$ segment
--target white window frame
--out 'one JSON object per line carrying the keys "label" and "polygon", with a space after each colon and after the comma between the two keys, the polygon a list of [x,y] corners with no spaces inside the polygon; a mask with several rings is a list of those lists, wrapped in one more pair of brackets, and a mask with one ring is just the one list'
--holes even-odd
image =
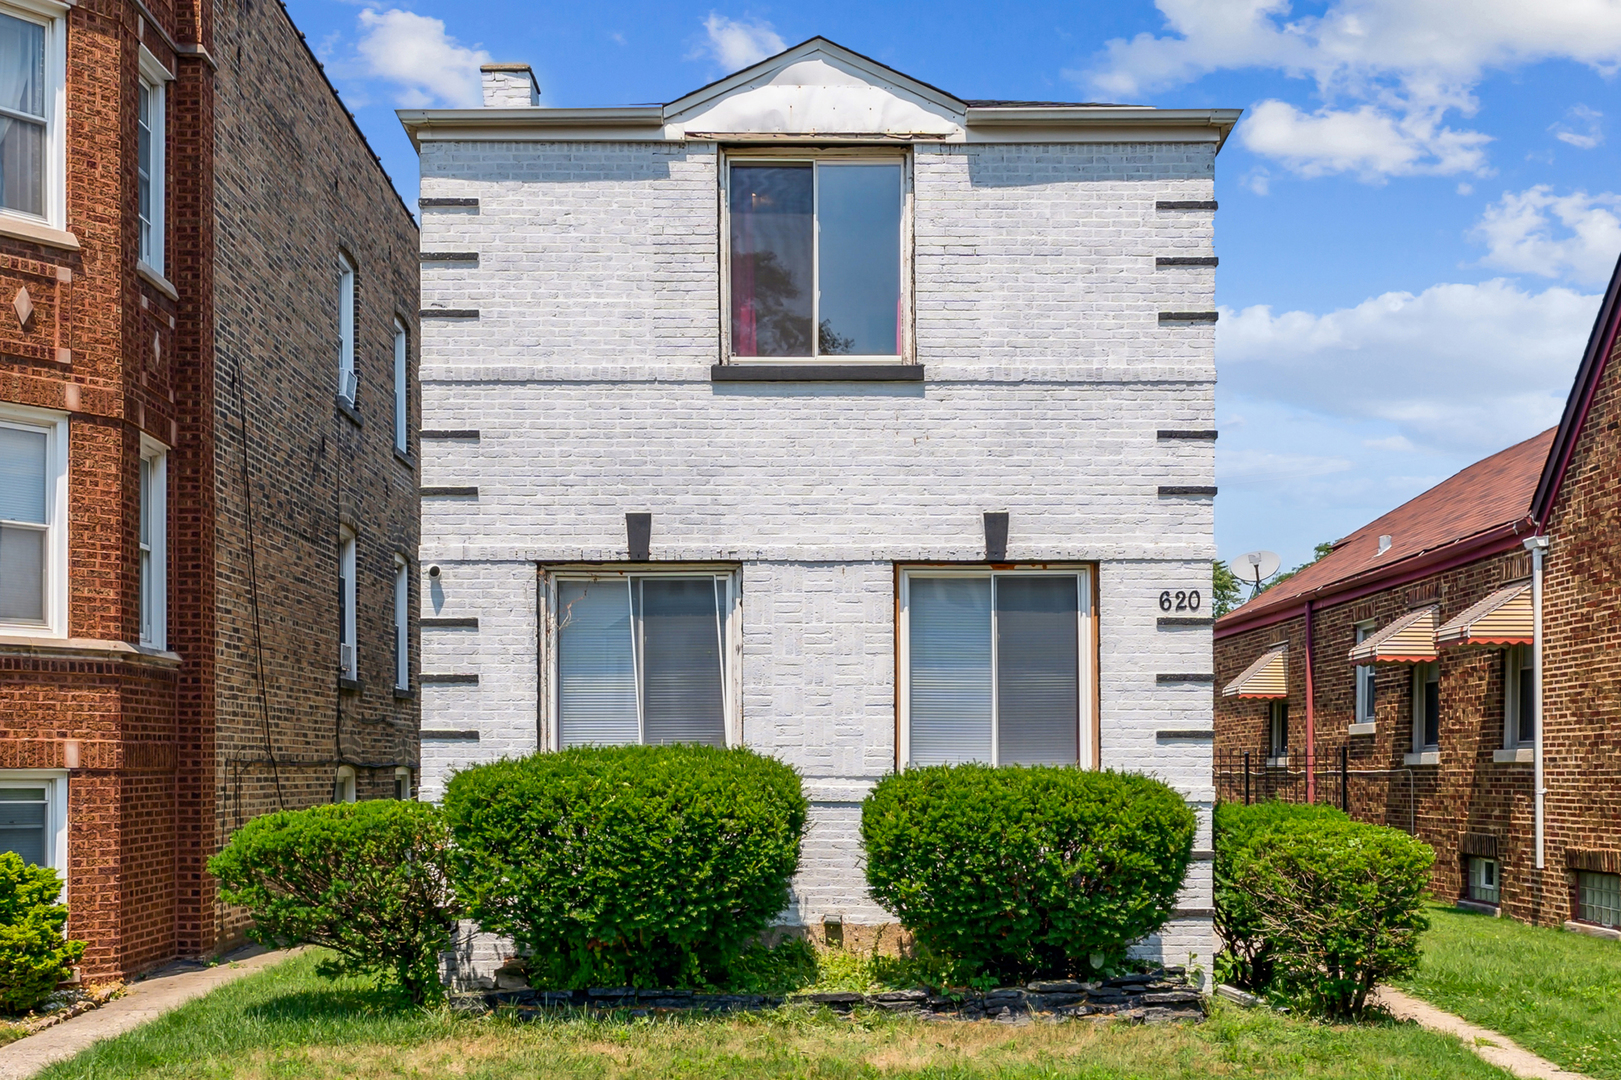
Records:
{"label": "white window frame", "polygon": [[[1497,906],[1501,903],[1502,882],[1501,863],[1495,858],[1471,855],[1466,857],[1466,898],[1472,902]],[[1486,875],[1483,871],[1489,865],[1491,870],[1492,885],[1486,885],[1483,880]],[[1477,888],[1494,893],[1493,897],[1489,899],[1476,895]]]}
{"label": "white window frame", "polygon": [[[1353,717],[1351,734],[1368,734],[1373,732],[1376,719],[1376,701],[1377,667],[1371,663],[1354,667],[1355,712]],[[1355,642],[1359,644],[1376,632],[1377,620],[1370,620],[1355,624]]]}
{"label": "white window frame", "polygon": [[339,666],[341,677],[352,680],[358,679],[358,652],[356,602],[358,591],[356,579],[357,563],[357,538],[355,533],[346,526],[340,527],[338,565],[342,606],[339,631]]}
{"label": "white window frame", "polygon": [[395,689],[410,690],[409,587],[409,564],[404,556],[396,554],[394,561],[395,570],[394,589],[395,652]]}
{"label": "white window frame", "polygon": [[[1427,716],[1424,710],[1425,695],[1422,687],[1429,681],[1428,676],[1432,670],[1438,675],[1435,681],[1439,684],[1440,665],[1438,660],[1413,665],[1412,684],[1412,754],[1417,755],[1433,755],[1439,753],[1440,733],[1439,715],[1436,719],[1437,739],[1435,745],[1427,745],[1424,739],[1424,729]],[[1438,709],[1439,705],[1439,689],[1438,685]]]}
{"label": "white window frame", "polygon": [[395,798],[404,801],[412,799],[411,770],[408,766],[395,767],[394,775],[395,781]]}
{"label": "white window frame", "polygon": [[689,564],[651,569],[605,570],[599,567],[556,567],[543,570],[544,622],[546,637],[544,676],[546,681],[544,731],[541,743],[549,750],[561,749],[558,654],[559,637],[557,589],[560,582],[597,581],[617,581],[629,578],[675,577],[680,578],[713,577],[723,582],[727,591],[722,601],[727,611],[723,649],[723,714],[726,744],[730,748],[743,745],[741,694],[741,625],[742,603],[740,572],[734,564]]}
{"label": "white window frame", "polygon": [[354,768],[345,764],[336,769],[333,803],[355,803],[357,799],[357,787],[356,772]]}
{"label": "white window frame", "polygon": [[351,407],[355,406],[358,395],[358,380],[356,372],[356,291],[357,273],[355,264],[346,252],[339,250],[338,259],[338,396]]}
{"label": "white window frame", "polygon": [[65,770],[0,770],[0,787],[21,788],[34,788],[43,783],[46,788],[46,814],[47,848],[49,865],[58,872],[63,882],[62,899],[66,902],[68,885],[68,839],[69,773]]}
{"label": "white window frame", "polygon": [[[1099,730],[1097,712],[1098,682],[1095,631],[1094,565],[1065,564],[1042,565],[1034,564],[1002,569],[955,567],[910,566],[901,568],[897,644],[900,709],[897,767],[903,769],[911,766],[910,675],[910,582],[915,577],[956,577],[983,578],[1075,575],[1078,579],[1078,715],[1079,723],[1077,768],[1097,769]],[[993,592],[991,634],[992,661],[991,674],[992,715],[990,764],[996,765],[999,754],[999,709],[997,699],[996,611]]]}
{"label": "white window frame", "polygon": [[46,107],[44,202],[45,213],[43,217],[23,211],[0,207],[0,218],[45,225],[56,230],[66,230],[66,17],[71,5],[45,0],[5,0],[0,6],[0,12],[44,26],[45,76],[49,98]]}
{"label": "white window frame", "polygon": [[152,195],[151,240],[150,247],[140,244],[138,262],[161,279],[166,273],[166,231],[167,175],[166,143],[167,129],[167,89],[174,76],[143,46],[140,50],[139,67],[139,85],[150,93],[149,114],[153,120],[149,126],[152,149],[150,180]]}
{"label": "white window frame", "polygon": [[0,425],[44,432],[47,436],[46,463],[46,503],[44,591],[44,623],[0,621],[0,634],[66,639],[68,635],[68,485],[69,421],[65,414],[29,407],[0,403]]}
{"label": "white window frame", "polygon": [[139,643],[146,648],[167,650],[167,536],[168,532],[167,447],[143,434],[141,438],[141,461],[148,464],[149,490],[143,487],[137,498],[150,506],[140,508],[148,514],[149,544],[140,544],[139,531],[137,537],[141,556],[150,572],[150,582],[143,572],[140,600]]}
{"label": "white window frame", "polygon": [[408,426],[409,420],[409,332],[404,323],[397,317],[394,322],[393,360],[394,364],[394,446],[400,454],[409,454]]}
{"label": "white window frame", "polygon": [[[1287,698],[1268,702],[1267,762],[1269,766],[1286,766],[1289,759],[1288,705]],[[1283,739],[1280,746],[1278,738],[1280,715]]]}
{"label": "white window frame", "polygon": [[[721,154],[720,202],[721,352],[729,364],[886,364],[911,363],[914,352],[914,321],[913,164],[911,154],[903,149],[865,148],[796,148],[792,151],[757,149],[735,149]],[[813,355],[806,357],[735,356],[731,338],[730,180],[732,164],[815,164],[822,161],[837,162],[900,163],[902,170],[902,197],[900,239],[901,352],[897,355]],[[819,242],[813,246],[813,279],[812,334],[815,341],[819,320],[820,268],[815,254],[819,249]],[[820,232],[819,210],[813,213],[813,227]],[[819,191],[819,177],[814,181]]]}
{"label": "white window frame", "polygon": [[1522,675],[1529,672],[1534,680],[1529,661],[1534,647],[1529,645],[1516,645],[1504,649],[1504,733],[1503,746],[1505,750],[1520,750],[1535,747],[1535,716],[1531,718],[1533,730],[1530,739],[1520,740],[1519,733],[1520,709],[1519,695]]}

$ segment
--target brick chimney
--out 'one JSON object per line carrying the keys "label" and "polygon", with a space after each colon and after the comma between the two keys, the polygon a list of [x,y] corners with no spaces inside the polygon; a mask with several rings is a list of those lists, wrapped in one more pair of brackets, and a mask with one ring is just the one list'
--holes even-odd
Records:
{"label": "brick chimney", "polygon": [[530,65],[521,63],[496,63],[481,65],[483,105],[490,108],[517,108],[538,106],[540,93]]}

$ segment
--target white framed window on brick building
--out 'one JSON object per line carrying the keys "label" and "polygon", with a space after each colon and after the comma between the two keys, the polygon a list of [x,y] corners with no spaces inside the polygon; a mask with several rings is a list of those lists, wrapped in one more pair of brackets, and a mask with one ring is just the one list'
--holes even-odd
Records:
{"label": "white framed window on brick building", "polygon": [[357,399],[357,376],[355,364],[356,334],[356,269],[354,263],[346,253],[340,251],[338,255],[338,279],[337,290],[338,332],[337,337],[338,359],[338,396],[352,407]]}
{"label": "white framed window on brick building", "polygon": [[1289,748],[1289,712],[1287,700],[1274,700],[1269,703],[1268,728],[1268,765],[1282,766],[1288,764]]}
{"label": "white framed window on brick building", "polygon": [[66,877],[67,848],[68,773],[64,770],[0,770],[0,852],[9,851],[17,854],[28,864],[54,868]]}
{"label": "white framed window on brick building", "polygon": [[1500,865],[1496,859],[1477,856],[1470,856],[1467,860],[1467,898],[1478,903],[1496,905],[1500,903],[1501,884],[1500,879]]}
{"label": "white framed window on brick building", "polygon": [[340,530],[338,567],[339,585],[339,667],[341,678],[355,681],[359,678],[358,660],[356,606],[357,591],[356,584],[357,546],[355,533],[343,526]]}
{"label": "white framed window on brick building", "polygon": [[[1373,732],[1376,715],[1376,668],[1373,664],[1357,665],[1354,670],[1355,710],[1350,734],[1368,734]],[[1355,625],[1355,640],[1358,645],[1374,633],[1377,625],[1376,621],[1368,621]]]}
{"label": "white framed window on brick building", "polygon": [[1503,650],[1505,701],[1504,749],[1514,749],[1534,746],[1536,737],[1536,687],[1533,646],[1517,645]]}
{"label": "white framed window on brick building", "polygon": [[0,4],[0,220],[8,219],[65,230],[65,133],[66,5],[42,0],[7,0]]}
{"label": "white framed window on brick building", "polygon": [[139,239],[138,258],[147,270],[161,277],[166,273],[165,262],[167,86],[172,77],[146,48],[141,48],[137,88],[137,171]]}
{"label": "white framed window on brick building", "polygon": [[[1440,664],[1436,661],[1414,664],[1411,686],[1411,710],[1413,723],[1412,742],[1412,757],[1428,758],[1439,753],[1440,713]],[[1408,764],[1432,764],[1432,760],[1409,761]]]}
{"label": "white framed window on brick building", "polygon": [[159,650],[167,648],[167,448],[143,435],[139,471],[139,515],[138,543],[140,590],[140,644]]}
{"label": "white framed window on brick building", "polygon": [[738,591],[735,571],[699,569],[650,573],[572,573],[560,571],[549,574],[550,639],[549,659],[554,745],[695,743],[723,746],[740,742],[736,645]]}
{"label": "white framed window on brick building", "polygon": [[408,563],[404,556],[396,555],[394,562],[395,571],[393,593],[395,688],[399,690],[410,690],[409,588],[409,572]]}
{"label": "white framed window on brick building", "polygon": [[334,792],[334,803],[353,803],[357,801],[357,787],[356,772],[353,767],[346,765],[338,766],[336,773]]}
{"label": "white framed window on brick building", "polygon": [[1621,874],[1579,871],[1577,875],[1577,918],[1582,921],[1612,928],[1621,927]]}
{"label": "white framed window on brick building", "polygon": [[903,154],[828,150],[764,156],[733,152],[725,164],[727,354],[739,361],[781,360],[900,361],[909,353],[910,299],[909,159]]}
{"label": "white framed window on brick building", "polygon": [[901,574],[899,645],[901,681],[900,765],[923,765],[978,761],[993,764],[1077,764],[1090,768],[1096,764],[1094,710],[1096,675],[1091,571],[1041,569],[1000,571],[917,567]]}
{"label": "white framed window on brick building", "polygon": [[408,800],[412,798],[412,789],[411,785],[412,775],[410,767],[396,767],[394,776],[395,786],[395,798],[399,800]]}
{"label": "white framed window on brick building", "polygon": [[0,632],[56,637],[67,637],[67,491],[68,419],[63,415],[0,403]]}
{"label": "white framed window on brick building", "polygon": [[393,352],[394,418],[394,446],[399,453],[406,454],[409,450],[408,426],[409,420],[409,395],[408,330],[400,320],[396,319],[394,323]]}

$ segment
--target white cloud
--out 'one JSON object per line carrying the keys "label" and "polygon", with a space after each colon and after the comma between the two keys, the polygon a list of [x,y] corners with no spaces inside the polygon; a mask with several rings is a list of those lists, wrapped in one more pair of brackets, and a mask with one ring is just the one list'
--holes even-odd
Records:
{"label": "white cloud", "polygon": [[[1270,101],[1271,115],[1252,114],[1243,127],[1260,126],[1253,134],[1240,133],[1259,152],[1275,156],[1304,175],[1349,171],[1364,178],[1417,173],[1482,172],[1485,167],[1482,133],[1447,127],[1441,120],[1450,110],[1471,116],[1477,106],[1473,91],[1487,72],[1557,58],[1583,63],[1607,74],[1621,67],[1621,5],[1607,0],[1330,0],[1321,14],[1294,14],[1288,0],[1156,0],[1169,33],[1109,41],[1092,70],[1073,76],[1112,97],[1128,98],[1225,69],[1266,68],[1313,80],[1326,105],[1317,115],[1284,114],[1284,104]],[[1292,147],[1284,154],[1278,136],[1286,130],[1307,135],[1310,148]]]}
{"label": "white cloud", "polygon": [[1603,143],[1602,112],[1579,103],[1568,111],[1568,115],[1583,131],[1574,130],[1571,126],[1561,122],[1551,125],[1549,129],[1557,139],[1580,149],[1592,149]]}
{"label": "white cloud", "polygon": [[1348,471],[1354,464],[1346,458],[1251,449],[1235,449],[1222,452],[1218,457],[1218,485],[1227,488],[1240,488],[1315,477]]}
{"label": "white cloud", "polygon": [[1507,192],[1487,210],[1471,234],[1489,248],[1483,263],[1501,269],[1600,285],[1609,279],[1621,250],[1621,196],[1607,192],[1591,196],[1581,190],[1557,197],[1548,185],[1538,185],[1519,193]]}
{"label": "white cloud", "polygon": [[735,20],[711,12],[704,21],[706,39],[688,58],[709,57],[728,72],[737,71],[784,50],[785,43],[768,22]]}
{"label": "white cloud", "polygon": [[1502,279],[1478,284],[1441,284],[1419,293],[1392,292],[1322,315],[1299,311],[1276,314],[1267,305],[1223,312],[1217,335],[1217,362],[1226,391],[1357,423],[1369,423],[1421,451],[1484,454],[1549,427],[1556,421],[1599,301],[1558,286],[1533,295]]}
{"label": "white cloud", "polygon": [[481,104],[480,65],[491,62],[490,54],[482,49],[465,47],[446,34],[444,21],[398,9],[377,10],[368,7],[359,14],[361,36],[356,48],[359,66],[365,75],[392,83],[399,87],[398,103],[405,107],[425,107],[437,104],[472,107]]}

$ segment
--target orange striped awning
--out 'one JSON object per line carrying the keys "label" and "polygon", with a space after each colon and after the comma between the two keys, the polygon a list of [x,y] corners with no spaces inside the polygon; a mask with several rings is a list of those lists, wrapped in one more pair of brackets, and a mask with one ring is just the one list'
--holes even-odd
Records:
{"label": "orange striped awning", "polygon": [[1432,606],[1407,613],[1356,645],[1350,652],[1350,660],[1356,664],[1401,663],[1423,663],[1437,660],[1438,652],[1436,638],[1439,608]]}
{"label": "orange striped awning", "polygon": [[1273,647],[1263,654],[1236,678],[1223,688],[1223,697],[1258,698],[1287,698],[1286,664],[1287,644]]}
{"label": "orange striped awning", "polygon": [[1533,644],[1534,634],[1531,582],[1525,581],[1498,590],[1437,630],[1437,644],[1442,647],[1463,646],[1490,646],[1497,647]]}

